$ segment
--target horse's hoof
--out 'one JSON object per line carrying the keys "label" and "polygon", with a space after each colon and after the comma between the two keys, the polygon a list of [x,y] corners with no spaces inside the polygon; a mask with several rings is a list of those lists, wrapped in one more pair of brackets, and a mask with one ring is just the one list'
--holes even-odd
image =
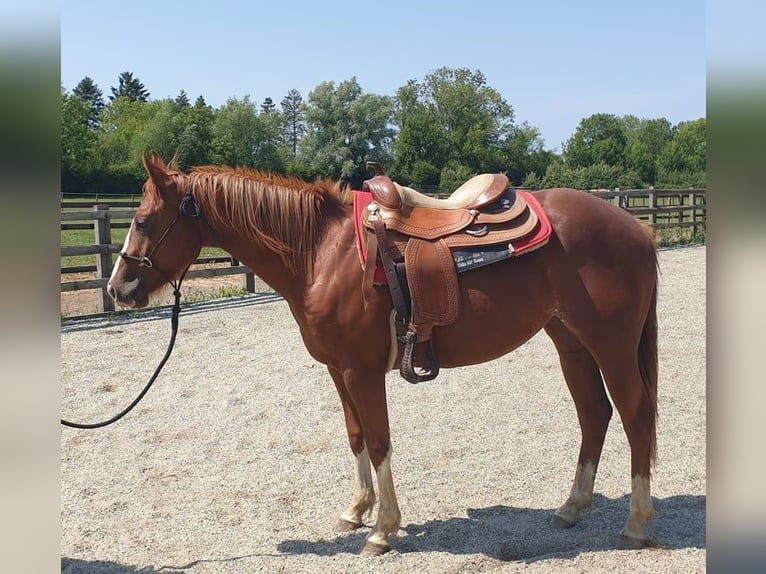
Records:
{"label": "horse's hoof", "polygon": [[621,532],[618,543],[618,548],[624,550],[642,549],[648,546],[647,539],[640,539],[625,535]]}
{"label": "horse's hoof", "polygon": [[384,554],[390,550],[390,546],[384,546],[371,541],[367,541],[364,545],[360,553],[360,556],[365,557],[373,557],[380,556]]}
{"label": "horse's hoof", "polygon": [[335,532],[338,533],[352,532],[362,527],[362,524],[349,521],[342,518],[339,518],[335,526]]}
{"label": "horse's hoof", "polygon": [[564,518],[557,514],[553,514],[550,520],[550,525],[552,528],[561,529],[569,528],[575,525],[575,521],[570,521]]}

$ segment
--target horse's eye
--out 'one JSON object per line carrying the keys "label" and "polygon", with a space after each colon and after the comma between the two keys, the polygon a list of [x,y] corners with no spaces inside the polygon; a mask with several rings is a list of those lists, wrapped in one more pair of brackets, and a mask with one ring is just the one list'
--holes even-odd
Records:
{"label": "horse's eye", "polygon": [[143,231],[146,229],[147,225],[147,220],[144,218],[139,218],[135,220],[135,225],[137,230],[139,231]]}

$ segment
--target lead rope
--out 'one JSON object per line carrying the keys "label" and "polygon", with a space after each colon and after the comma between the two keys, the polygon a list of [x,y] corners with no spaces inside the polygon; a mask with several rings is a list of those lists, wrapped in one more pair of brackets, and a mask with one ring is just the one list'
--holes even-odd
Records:
{"label": "lead rope", "polygon": [[[62,418],[59,423],[67,427],[81,429],[92,429],[105,427],[119,420],[132,410],[142,399],[152,386],[170,356],[174,346],[178,328],[180,310],[181,284],[191,265],[189,264],[176,282],[171,281],[167,275],[152,264],[150,257],[178,220],[178,215],[176,217],[162,236],[148,257],[136,257],[120,252],[119,256],[124,259],[133,260],[146,265],[157,270],[174,289],[174,302],[171,314],[171,335],[166,352],[145,387],[133,401],[122,411],[108,420],[96,423],[77,423],[68,421]],[[179,215],[186,215],[199,220],[200,214],[190,190],[184,197],[179,208]],[[191,213],[186,212],[188,208],[193,209]]]}
{"label": "lead rope", "polygon": [[67,427],[79,429],[92,429],[105,427],[119,420],[132,410],[142,399],[152,386],[170,356],[174,346],[178,328],[180,309],[180,286],[181,280],[176,287],[174,284],[174,295],[175,299],[171,314],[171,335],[166,352],[145,387],[133,401],[122,411],[108,420],[96,423],[77,423],[61,419],[61,424]]}

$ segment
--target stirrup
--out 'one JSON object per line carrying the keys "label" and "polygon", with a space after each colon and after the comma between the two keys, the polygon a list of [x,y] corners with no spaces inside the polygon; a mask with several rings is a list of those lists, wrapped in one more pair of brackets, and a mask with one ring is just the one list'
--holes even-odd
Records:
{"label": "stirrup", "polygon": [[424,371],[416,372],[413,365],[414,357],[414,349],[417,342],[417,333],[410,329],[405,336],[403,356],[400,368],[400,374],[404,379],[413,384],[433,380],[438,376],[439,370],[439,365],[434,352],[431,339],[424,343],[425,359]]}

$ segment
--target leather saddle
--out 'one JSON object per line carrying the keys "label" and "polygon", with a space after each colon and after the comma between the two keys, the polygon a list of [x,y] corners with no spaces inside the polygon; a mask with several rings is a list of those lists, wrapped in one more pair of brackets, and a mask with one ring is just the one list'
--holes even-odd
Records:
{"label": "leather saddle", "polygon": [[[459,273],[509,257],[513,252],[512,241],[532,233],[538,222],[537,214],[520,195],[509,189],[507,176],[500,174],[481,174],[465,182],[446,199],[436,199],[394,182],[386,175],[378,163],[367,162],[376,174],[363,183],[363,189],[373,195],[363,215],[362,224],[367,231],[363,286],[366,302],[371,296],[375,266],[379,255],[394,304],[397,339],[404,344],[400,373],[408,382],[415,383],[434,379],[438,375],[439,365],[432,346],[431,335],[434,327],[449,325],[457,321],[460,313]],[[415,370],[415,347],[419,344],[424,353],[420,373]]]}

